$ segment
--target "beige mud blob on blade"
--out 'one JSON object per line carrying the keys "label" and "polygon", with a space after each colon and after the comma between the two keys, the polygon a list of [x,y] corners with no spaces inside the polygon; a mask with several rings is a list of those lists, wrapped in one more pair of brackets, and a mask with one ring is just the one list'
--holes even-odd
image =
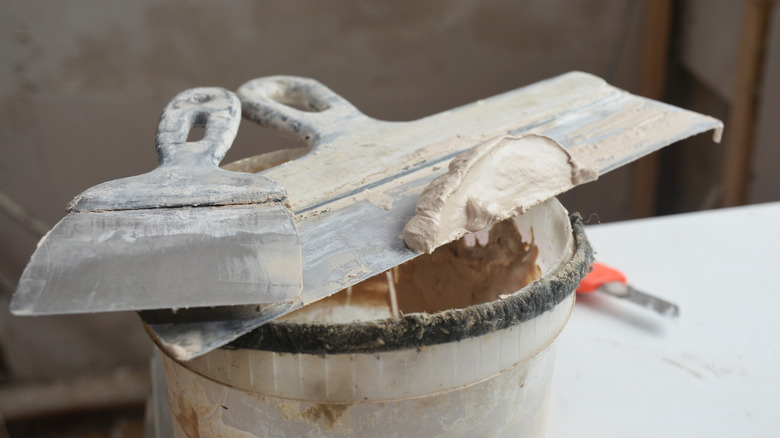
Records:
{"label": "beige mud blob on blade", "polygon": [[581,167],[561,145],[551,138],[539,135],[531,134],[520,137],[504,136],[491,139],[459,155],[451,161],[448,172],[438,177],[426,187],[417,205],[415,215],[406,225],[403,236],[406,244],[416,252],[431,252],[439,246],[457,239],[467,233],[482,230],[497,222],[523,213],[530,207],[583,183],[595,180],[598,175],[597,169]]}

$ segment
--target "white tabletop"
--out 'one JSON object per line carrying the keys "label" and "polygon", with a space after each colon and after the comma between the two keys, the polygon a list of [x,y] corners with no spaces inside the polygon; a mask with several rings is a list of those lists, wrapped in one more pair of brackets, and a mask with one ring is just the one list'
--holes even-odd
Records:
{"label": "white tabletop", "polygon": [[680,316],[673,320],[616,298],[596,294],[580,296],[569,324],[559,337],[547,437],[757,437],[780,436],[780,203],[768,204],[592,226],[585,228],[599,261],[621,268],[634,287],[680,305]]}

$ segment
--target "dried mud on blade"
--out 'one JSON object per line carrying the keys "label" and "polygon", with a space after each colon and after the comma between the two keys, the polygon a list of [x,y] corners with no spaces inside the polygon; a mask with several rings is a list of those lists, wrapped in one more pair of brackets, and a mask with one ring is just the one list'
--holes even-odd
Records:
{"label": "dried mud on blade", "polygon": [[[222,170],[218,165],[233,141],[240,121],[240,102],[233,92],[218,88],[198,88],[179,93],[168,105],[162,115],[156,138],[159,166],[147,174],[104,183],[87,190],[71,202],[68,214],[40,242],[21,278],[11,304],[12,313],[19,315],[57,314],[156,309],[179,309],[252,303],[257,317],[264,310],[275,316],[280,308],[289,309],[299,306],[302,280],[300,244],[292,218],[282,203],[286,195],[283,189],[263,176]],[[206,125],[205,137],[198,142],[186,142],[187,136],[193,125]]]}
{"label": "dried mud on blade", "polygon": [[[546,135],[561,144],[580,164],[597,169],[600,175],[684,138],[713,129],[718,142],[723,123],[713,118],[629,94],[589,74],[572,72],[442,113],[411,122],[387,122],[369,118],[337,94],[312,79],[283,76],[261,78],[249,82],[238,90],[245,117],[308,144],[309,154],[260,173],[284,187],[289,195],[286,204],[293,212],[302,248],[303,272],[302,303],[306,305],[415,257],[399,237],[413,213],[423,187],[445,170],[454,156],[483,142],[502,136],[520,136],[531,133]],[[195,318],[170,314],[161,318],[143,316],[153,337],[177,358],[187,360],[234,339],[269,320],[266,314],[249,306],[240,306]],[[209,339],[208,348],[195,349],[201,339]],[[175,347],[183,339],[188,340],[186,351]],[[181,329],[173,336],[169,328],[174,325]]]}

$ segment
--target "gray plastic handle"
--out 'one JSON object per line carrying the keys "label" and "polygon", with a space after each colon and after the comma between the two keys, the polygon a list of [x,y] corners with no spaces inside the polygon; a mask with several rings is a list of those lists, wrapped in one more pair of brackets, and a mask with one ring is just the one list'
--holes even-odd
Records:
{"label": "gray plastic handle", "polygon": [[[88,211],[121,210],[192,206],[207,206],[279,202],[286,198],[286,191],[276,183],[261,175],[228,171],[218,167],[235,138],[241,119],[241,103],[235,94],[225,89],[212,87],[187,89],[174,97],[165,108],[159,122],[155,143],[159,163],[156,169],[144,174],[106,182],[90,188],[72,200],[67,211]],[[205,126],[204,139],[188,143],[187,138],[192,127]]]}
{"label": "gray plastic handle", "polygon": [[[211,87],[204,87],[185,90],[174,97],[165,108],[161,116],[156,137],[156,147],[160,166],[179,165],[192,166],[204,165],[216,167],[224,157],[236,136],[240,121],[241,103],[235,94],[223,88]],[[194,142],[187,142],[189,131],[196,126],[205,126],[205,135],[201,140]]]}
{"label": "gray plastic handle", "polygon": [[243,85],[236,91],[242,103],[243,116],[263,126],[273,129],[290,138],[304,142],[313,148],[318,144],[328,141],[330,137],[345,132],[344,126],[369,123],[373,120],[362,113],[348,101],[316,80],[292,76],[271,76],[251,80]]}

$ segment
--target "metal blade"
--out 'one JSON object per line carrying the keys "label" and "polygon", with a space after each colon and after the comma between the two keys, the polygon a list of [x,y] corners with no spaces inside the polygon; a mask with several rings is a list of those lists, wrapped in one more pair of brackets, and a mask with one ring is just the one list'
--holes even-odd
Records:
{"label": "metal blade", "polygon": [[151,337],[160,348],[175,359],[187,361],[234,340],[243,334],[277,317],[301,307],[301,299],[294,299],[281,302],[263,305],[218,307],[214,308],[184,309],[178,311],[164,310],[143,311],[138,313],[144,322]]}
{"label": "metal blade", "polygon": [[650,309],[662,315],[666,316],[675,317],[679,316],[679,307],[675,304],[638,290],[629,285],[617,282],[603,284],[598,290],[609,294],[613,296],[628,300],[639,305]]}
{"label": "metal blade", "polygon": [[72,213],[59,222],[40,242],[21,278],[11,304],[11,311],[17,315],[34,315],[233,305],[284,302],[299,297],[302,285],[300,244],[294,224],[283,205],[276,203],[236,206],[181,208]]}

